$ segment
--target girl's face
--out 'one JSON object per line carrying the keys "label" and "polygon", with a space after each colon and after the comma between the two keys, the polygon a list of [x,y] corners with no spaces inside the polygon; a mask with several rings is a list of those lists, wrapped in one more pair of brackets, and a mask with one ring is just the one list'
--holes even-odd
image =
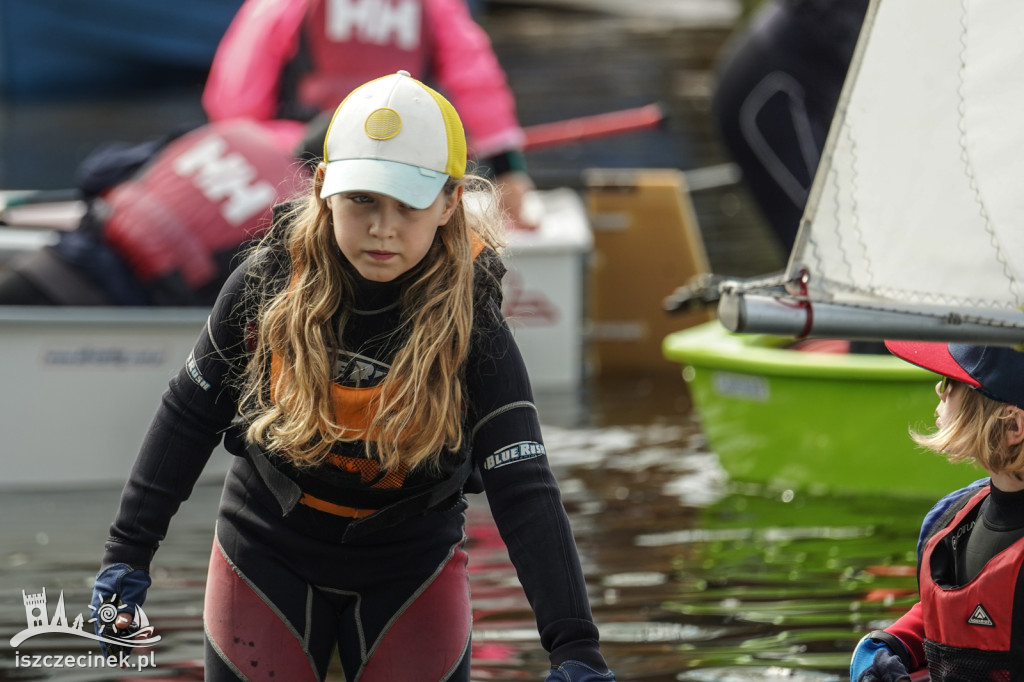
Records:
{"label": "girl's face", "polygon": [[459,186],[451,193],[441,191],[432,205],[424,209],[412,208],[387,195],[367,192],[348,192],[332,195],[326,199],[333,216],[334,235],[341,252],[365,279],[378,282],[390,282],[415,267],[424,257],[432,244],[438,228],[447,224],[461,200],[463,187]]}
{"label": "girl's face", "polygon": [[941,380],[936,385],[936,392],[939,397],[939,403],[936,409],[936,425],[940,430],[946,422],[959,411],[963,397],[963,392],[968,389],[958,381],[951,380]]}

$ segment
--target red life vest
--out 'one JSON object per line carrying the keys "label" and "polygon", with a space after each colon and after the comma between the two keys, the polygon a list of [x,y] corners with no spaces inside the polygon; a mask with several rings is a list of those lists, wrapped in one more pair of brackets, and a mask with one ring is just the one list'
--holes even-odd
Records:
{"label": "red life vest", "polygon": [[430,53],[422,0],[311,0],[303,25],[299,53],[292,66],[301,61],[303,69],[298,75],[293,97],[297,98],[299,108],[312,108],[318,111],[333,110],[351,90],[369,80],[404,69],[417,78],[425,77]]}
{"label": "red life vest", "polygon": [[966,541],[967,534],[962,529],[977,516],[980,504],[990,492],[986,487],[972,497],[945,528],[935,534],[925,545],[920,566],[920,589],[926,651],[932,680],[937,682],[946,679],[996,681],[1021,679],[1012,675],[1020,672],[1021,662],[1024,657],[1024,642],[1014,635],[1014,615],[1024,617],[1022,613],[1014,614],[1015,596],[1024,559],[1024,540],[1018,541],[989,560],[979,575],[965,585],[958,587],[943,587],[936,582],[935,575],[953,575],[951,562],[955,560],[952,552],[944,551],[937,555],[935,549],[949,537],[951,542]]}
{"label": "red life vest", "polygon": [[301,173],[293,157],[283,153],[259,124],[245,119],[208,124],[174,140],[132,179],[114,187],[106,196],[105,241],[121,256],[146,288],[165,278],[174,277],[192,291],[224,279],[228,275],[230,258],[242,244],[268,227],[272,206],[297,192]]}

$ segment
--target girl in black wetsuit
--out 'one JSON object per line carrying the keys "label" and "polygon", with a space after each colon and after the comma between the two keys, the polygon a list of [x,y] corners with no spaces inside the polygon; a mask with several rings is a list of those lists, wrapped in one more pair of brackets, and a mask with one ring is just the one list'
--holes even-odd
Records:
{"label": "girl in black wetsuit", "polygon": [[500,311],[499,219],[483,210],[468,214],[464,207],[466,146],[458,114],[441,96],[401,71],[355,89],[336,111],[308,199],[278,208],[270,234],[228,281],[193,352],[164,397],[121,499],[94,592],[95,607],[115,593],[130,607],[144,600],[150,562],[178,505],[186,498],[219,439],[236,458],[225,483],[205,593],[206,679],[322,680],[336,648],[347,679],[355,682],[469,680],[471,618],[466,567],[463,493],[484,491],[537,619],[541,642],[550,654],[552,682],[613,680],[599,648],[573,537],[547,460],[526,370]]}
{"label": "girl in black wetsuit", "polygon": [[858,643],[851,664],[851,682],[893,682],[910,679],[907,673],[927,668],[932,682],[1010,682],[1024,678],[1024,444],[1024,353],[1008,348],[919,342],[886,342],[892,353],[944,376],[938,385],[937,432],[929,435],[913,434],[917,443],[948,455],[951,460],[975,460],[991,476],[944,497],[925,517],[918,547],[920,601],[887,629],[871,632]]}

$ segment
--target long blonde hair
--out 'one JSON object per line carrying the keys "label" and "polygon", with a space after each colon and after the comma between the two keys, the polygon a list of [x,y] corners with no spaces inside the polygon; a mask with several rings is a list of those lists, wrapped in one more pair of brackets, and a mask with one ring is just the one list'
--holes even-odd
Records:
{"label": "long blonde hair", "polygon": [[[401,297],[403,347],[398,351],[371,407],[372,421],[366,432],[337,421],[330,396],[335,364],[333,353],[341,348],[353,301],[353,277],[343,266],[326,201],[319,198],[323,173],[314,173],[308,198],[294,203],[256,251],[256,256],[283,252],[288,280],[282,287],[259,282],[253,353],[242,377],[241,413],[249,422],[246,439],[287,458],[298,467],[321,464],[335,443],[365,440],[367,456],[377,460],[384,471],[404,466],[437,465],[444,450],[458,450],[462,444],[462,414],[465,400],[461,381],[469,351],[474,319],[474,269],[473,234],[494,250],[504,245],[493,186],[484,179],[469,175],[466,193],[484,197],[469,214],[461,201],[447,224],[437,230],[435,240],[423,260],[414,269]],[[443,191],[452,193],[460,183],[450,180]]]}
{"label": "long blonde hair", "polygon": [[1007,444],[1007,428],[1010,424],[1012,406],[989,398],[963,384],[954,383],[951,389],[963,392],[959,410],[944,421],[942,427],[934,433],[924,434],[911,430],[911,436],[915,442],[922,446],[945,455],[952,462],[973,460],[989,472],[1010,474],[1019,478],[1024,474],[1024,442],[1012,446]]}

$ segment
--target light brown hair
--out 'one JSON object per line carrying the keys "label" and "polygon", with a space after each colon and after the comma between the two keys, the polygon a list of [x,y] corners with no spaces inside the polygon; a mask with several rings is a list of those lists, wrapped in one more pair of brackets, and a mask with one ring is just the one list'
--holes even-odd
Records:
{"label": "light brown hair", "polygon": [[[331,397],[335,352],[342,347],[353,301],[353,276],[343,266],[327,202],[319,197],[323,173],[315,173],[307,199],[295,202],[258,249],[272,250],[275,239],[286,254],[288,285],[265,293],[257,305],[254,350],[242,378],[241,412],[249,424],[246,439],[286,457],[297,466],[316,465],[325,459],[334,443],[366,439],[367,456],[376,459],[386,471],[400,466],[436,465],[444,450],[456,450],[461,446],[464,399],[461,380],[473,329],[474,260],[472,246],[474,234],[496,250],[504,245],[492,184],[480,178],[467,176],[466,195],[475,197],[473,213],[466,212],[464,198],[447,224],[437,230],[434,242],[421,263],[415,267],[401,297],[403,347],[397,352],[372,408],[371,429],[375,442],[336,419]],[[277,360],[273,396],[269,392],[272,358]],[[460,181],[449,181],[443,191],[453,193]]]}
{"label": "light brown hair", "polygon": [[962,399],[958,411],[943,423],[942,428],[928,435],[911,430],[911,436],[919,445],[946,455],[951,462],[973,460],[992,474],[1006,473],[1021,479],[1024,472],[1024,442],[1008,445],[1007,432],[1013,418],[1012,410],[1019,408],[989,398],[963,384],[953,383],[950,390],[962,391]]}

